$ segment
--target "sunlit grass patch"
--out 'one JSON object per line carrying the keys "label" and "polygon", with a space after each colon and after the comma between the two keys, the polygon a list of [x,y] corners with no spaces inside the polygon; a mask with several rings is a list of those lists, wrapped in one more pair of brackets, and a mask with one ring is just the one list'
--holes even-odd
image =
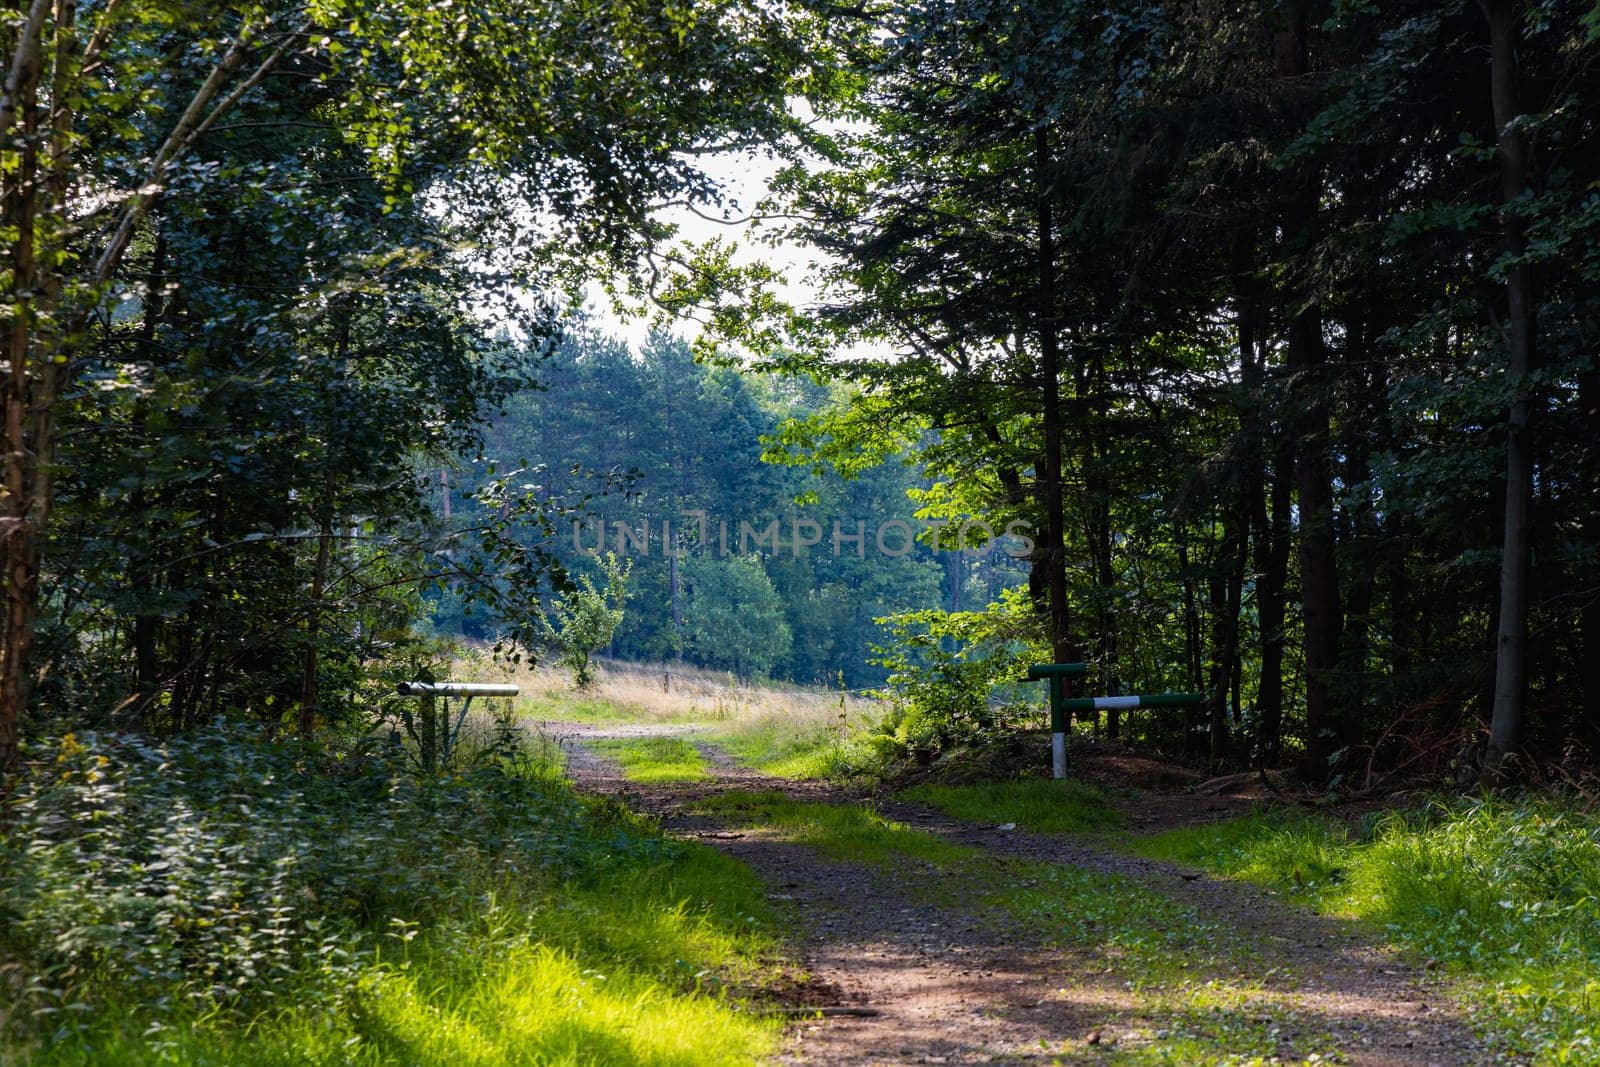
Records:
{"label": "sunlit grass patch", "polygon": [[1037,779],[964,785],[918,785],[898,794],[904,799],[929,805],[963,821],[985,823],[1010,823],[1039,832],[1064,833],[1112,830],[1125,826],[1126,818],[1113,807],[1108,797],[1093,786],[1074,780]]}
{"label": "sunlit grass patch", "polygon": [[1437,802],[1420,811],[1379,816],[1357,834],[1328,819],[1262,814],[1158,835],[1137,844],[1138,851],[1272,887],[1323,912],[1365,920],[1380,927],[1399,944],[1446,967],[1463,981],[1466,994],[1479,1008],[1477,1018],[1495,1044],[1546,1064],[1600,1063],[1600,913],[1600,821],[1594,813],[1553,801],[1506,802],[1481,800]]}
{"label": "sunlit grass patch", "polygon": [[608,725],[636,721],[640,716],[635,712],[602,699],[569,694],[526,694],[516,698],[516,707],[519,717],[532,720],[582,723],[592,725]]}
{"label": "sunlit grass patch", "polygon": [[27,1063],[117,1067],[162,1063],[224,1067],[310,1064],[433,1067],[520,1065],[558,1067],[696,1067],[700,1064],[753,1067],[777,1049],[780,1022],[741,1010],[714,992],[683,991],[675,981],[624,966],[596,968],[569,952],[546,944],[526,942],[498,950],[478,967],[444,967],[415,959],[369,969],[338,1011],[296,1008],[255,1020],[247,1027],[221,1025],[209,1018],[151,1033],[131,1025],[138,1017],[136,1007],[120,1028],[68,1036],[23,1062]]}
{"label": "sunlit grass patch", "polygon": [[[786,924],[751,869],[705,846],[663,838],[649,821],[609,803],[580,799],[537,759],[460,770],[425,783],[374,775],[370,766],[331,775],[293,749],[204,737],[157,750],[138,742],[63,742],[41,799],[20,789],[0,846],[8,892],[4,952],[41,975],[0,1019],[0,1062],[23,1064],[411,1065],[416,1064],[755,1064],[775,1050],[780,1027],[746,1005],[790,971],[782,946]],[[115,809],[120,819],[35,821],[44,798],[55,811]],[[125,888],[154,881],[166,888],[160,897]]]}
{"label": "sunlit grass patch", "polygon": [[847,778],[871,773],[879,767],[878,757],[837,723],[813,723],[775,715],[765,716],[716,728],[707,737],[740,764],[775,777],[802,780]]}
{"label": "sunlit grass patch", "polygon": [[889,819],[872,808],[861,805],[796,801],[776,791],[732,792],[699,801],[694,810],[723,817],[737,826],[771,826],[791,839],[807,845],[832,858],[880,865],[907,858],[940,865],[954,864],[981,855],[980,851],[944,841],[935,836]]}
{"label": "sunlit grass patch", "polygon": [[1352,837],[1346,826],[1329,819],[1292,812],[1262,811],[1243,816],[1175,830],[1132,840],[1131,850],[1148,857],[1199,867],[1218,874],[1280,889],[1284,892],[1316,900],[1328,899],[1331,912],[1341,911],[1333,904],[1348,891],[1343,884],[1349,872]]}
{"label": "sunlit grass patch", "polygon": [[703,780],[709,777],[702,753],[693,743],[680,737],[600,738],[586,743],[597,751],[616,760],[629,780],[644,783],[682,782]]}
{"label": "sunlit grass patch", "polygon": [[409,974],[394,974],[378,984],[355,1018],[353,1029],[383,1057],[395,1062],[446,1067],[462,1064],[599,1065],[740,1065],[757,1063],[775,1048],[778,1026],[754,1016],[730,1011],[727,1005],[708,995],[680,995],[655,977],[625,968],[597,970],[564,952],[545,946],[531,946],[443,990]]}

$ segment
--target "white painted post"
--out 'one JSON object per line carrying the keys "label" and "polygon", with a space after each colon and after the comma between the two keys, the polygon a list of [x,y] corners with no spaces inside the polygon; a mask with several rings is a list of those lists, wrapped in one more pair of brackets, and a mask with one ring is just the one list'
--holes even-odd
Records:
{"label": "white painted post", "polygon": [[1065,734],[1061,732],[1053,732],[1052,737],[1052,760],[1053,778],[1063,780],[1066,776],[1066,757]]}

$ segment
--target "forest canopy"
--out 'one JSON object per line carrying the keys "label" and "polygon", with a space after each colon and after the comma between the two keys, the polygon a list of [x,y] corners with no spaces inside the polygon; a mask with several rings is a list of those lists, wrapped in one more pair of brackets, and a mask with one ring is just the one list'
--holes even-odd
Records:
{"label": "forest canopy", "polygon": [[[624,5],[503,1],[474,5],[39,3],[11,17],[5,105],[9,371],[5,532],[8,615],[0,658],[0,757],[11,764],[28,725],[87,718],[163,732],[241,716],[307,735],[360,717],[371,690],[435,655],[434,634],[467,631],[536,649],[545,611],[586,566],[558,545],[584,516],[658,525],[684,511],[761,524],[809,503],[826,522],[906,520],[920,539],[907,555],[709,551],[709,534],[641,564],[610,652],[860,688],[931,655],[992,663],[999,684],[1027,657],[1092,663],[1086,691],[1185,689],[1206,694],[1204,707],[1148,736],[1218,764],[1296,760],[1307,780],[1326,781],[1354,763],[1439,768],[1464,760],[1495,776],[1508,756],[1587,751],[1600,715],[1595,319],[1594,12],[1581,4],[1170,4]],[[814,257],[814,302],[781,300],[780,271],[725,241],[683,242],[669,212],[733,219],[736,206],[704,161],[761,152],[781,167],[754,214],[769,239]],[[630,354],[585,327],[579,305],[595,294],[701,326],[692,350],[665,332]],[[950,556],[950,529],[1031,530],[1027,559]],[[909,624],[937,654],[890,647]]]}
{"label": "forest canopy", "polygon": [[0,16],[0,1062],[26,1064],[702,1065],[771,1062],[1596,1063],[1600,1030],[1600,1],[1570,0],[10,0]]}

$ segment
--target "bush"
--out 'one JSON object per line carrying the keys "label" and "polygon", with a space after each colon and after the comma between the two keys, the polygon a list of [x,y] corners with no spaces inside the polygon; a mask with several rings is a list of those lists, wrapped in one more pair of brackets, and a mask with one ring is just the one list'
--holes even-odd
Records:
{"label": "bush", "polygon": [[[526,1006],[489,1016],[512,995],[574,1005],[564,1033],[594,1022],[582,1013],[643,1005],[639,1032],[597,1062],[654,1062],[669,1049],[648,1044],[651,1027],[691,1026],[706,1062],[746,1062],[769,1041],[772,1028],[718,1003],[721,976],[751,977],[774,944],[760,884],[749,872],[703,849],[666,839],[621,807],[582,801],[545,763],[503,742],[482,750],[475,764],[429,778],[411,775],[390,745],[364,741],[337,759],[298,744],[261,742],[237,730],[217,730],[163,744],[137,737],[68,735],[35,747],[7,802],[0,830],[0,951],[14,1003],[0,1019],[0,1061],[100,1062],[414,1062],[406,1035],[379,1017],[399,1012],[420,1026],[479,1027],[483,1046],[531,1049]],[[496,983],[523,973],[544,975],[560,987],[511,991]],[[604,981],[606,988],[582,997],[559,983]]]}
{"label": "bush", "polygon": [[1027,664],[1042,659],[1029,609],[1010,595],[982,612],[950,613],[938,611],[910,613],[881,620],[889,624],[893,643],[879,650],[878,663],[889,670],[888,685],[891,709],[880,724],[876,746],[887,755],[911,756],[925,763],[955,745],[982,745],[1022,727],[1039,713],[1014,686],[1025,673]]}
{"label": "bush", "polygon": [[541,617],[541,630],[545,644],[555,651],[557,662],[572,672],[574,687],[581,690],[590,688],[595,680],[592,656],[609,643],[624,617],[630,566],[609,553],[600,561],[602,584],[598,586],[590,575],[580,575],[576,587],[557,596],[550,610]]}
{"label": "bush", "polygon": [[[341,972],[385,921],[414,922],[436,917],[462,889],[498,867],[527,862],[557,863],[570,849],[576,811],[538,774],[510,774],[501,766],[481,768],[439,783],[402,775],[385,755],[368,751],[332,770],[300,745],[261,743],[223,729],[165,745],[139,738],[65,735],[28,766],[8,802],[3,849],[3,914],[7,953],[36,977],[27,996],[35,1010],[81,1006],[103,984],[156,1004],[175,997],[197,1008],[250,1010],[303,981],[307,972]],[[534,805],[550,817],[519,830],[513,826],[523,805]]]}

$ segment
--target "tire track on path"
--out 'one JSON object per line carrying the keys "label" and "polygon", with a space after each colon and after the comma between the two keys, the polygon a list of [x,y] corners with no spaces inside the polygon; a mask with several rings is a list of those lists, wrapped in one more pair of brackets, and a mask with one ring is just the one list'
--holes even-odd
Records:
{"label": "tire track on path", "polygon": [[[831,784],[775,779],[742,767],[707,742],[696,741],[713,776],[707,781],[643,785],[625,780],[614,763],[587,750],[585,741],[621,737],[693,736],[693,725],[633,724],[618,726],[544,725],[567,754],[569,774],[581,790],[619,797],[636,809],[659,817],[668,832],[708,843],[752,866],[800,919],[799,953],[814,982],[814,1002],[872,1008],[876,1014],[799,1021],[782,1062],[791,1064],[1052,1063],[1163,1062],[1156,1053],[1176,1035],[1174,1008],[1208,978],[1231,982],[1232,962],[1177,988],[1131,988],[1118,954],[1102,945],[1058,944],[1009,916],[975,912],[966,902],[924,892],[950,873],[912,859],[887,867],[833,861],[765,826],[735,829],[691,810],[697,801],[734,790],[777,790],[798,801],[873,803]],[[1271,1049],[1265,1062],[1303,1062],[1314,1049],[1337,1049],[1335,1061],[1380,1067],[1420,1067],[1493,1062],[1475,1040],[1439,976],[1407,962],[1365,929],[1283,904],[1267,891],[1117,852],[1084,840],[974,825],[887,798],[876,806],[888,817],[993,857],[995,878],[1015,877],[1022,864],[1048,863],[1125,880],[1179,904],[1207,929],[1220,928],[1248,953],[1250,972],[1236,991],[1226,985],[1221,1020],[1248,1028],[1244,1044]]]}

